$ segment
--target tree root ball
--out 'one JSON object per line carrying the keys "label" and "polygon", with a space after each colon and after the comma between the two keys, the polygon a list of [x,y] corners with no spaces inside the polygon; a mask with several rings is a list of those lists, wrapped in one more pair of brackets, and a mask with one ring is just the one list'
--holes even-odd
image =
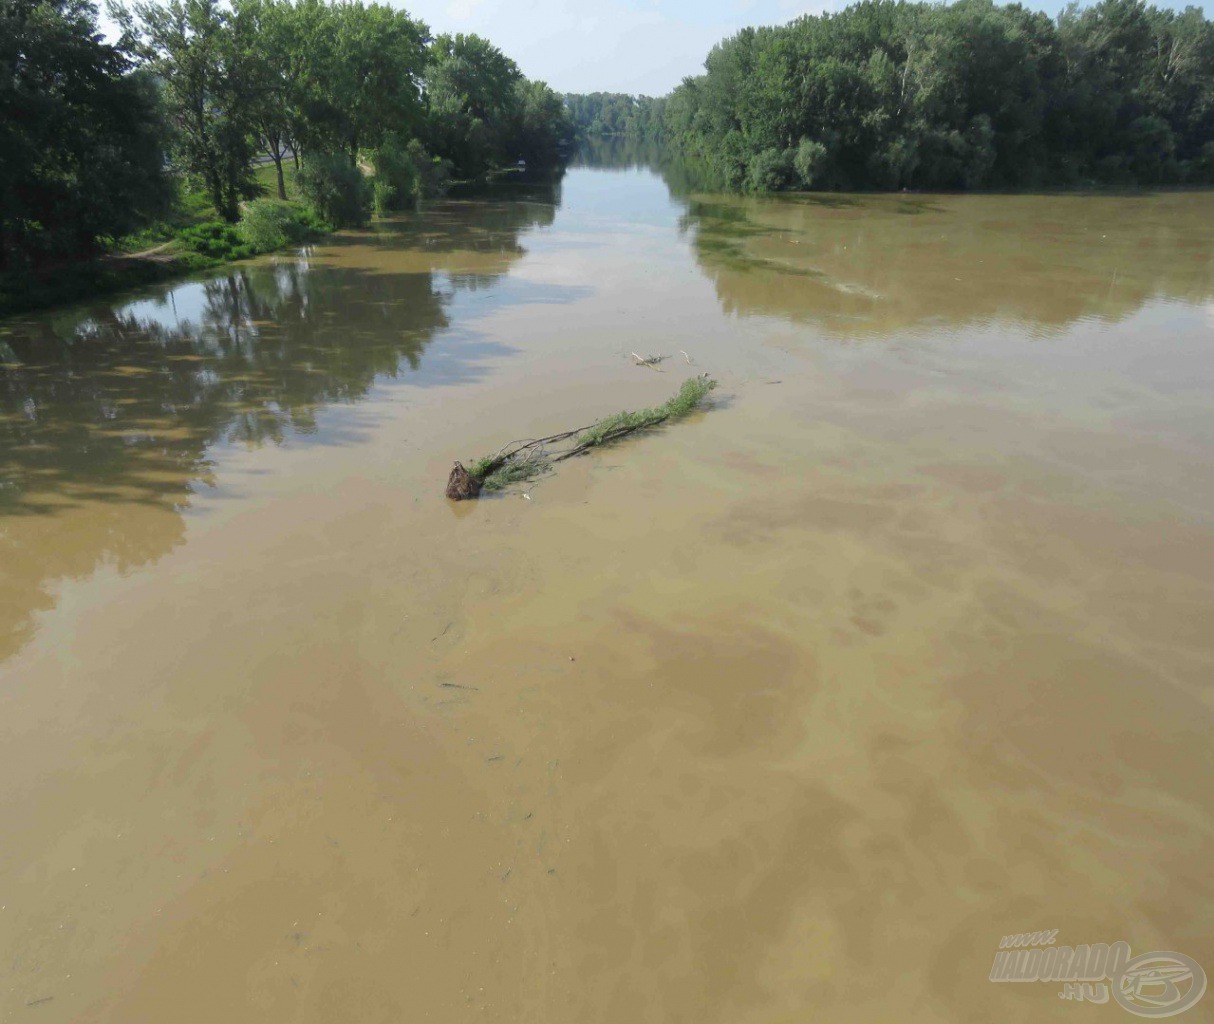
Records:
{"label": "tree root ball", "polygon": [[481,490],[481,481],[470,474],[463,464],[457,461],[451,471],[446,489],[446,497],[454,501],[468,500],[477,498]]}

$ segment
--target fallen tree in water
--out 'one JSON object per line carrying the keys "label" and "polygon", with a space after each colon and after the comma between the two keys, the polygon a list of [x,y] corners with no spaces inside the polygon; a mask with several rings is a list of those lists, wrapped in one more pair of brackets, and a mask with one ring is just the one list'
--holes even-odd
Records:
{"label": "fallen tree in water", "polygon": [[535,478],[549,471],[554,464],[633,433],[684,415],[696,408],[717,383],[706,374],[702,374],[685,381],[676,395],[661,406],[634,412],[621,412],[589,425],[543,438],[512,441],[494,454],[475,461],[468,467],[457,461],[448,480],[446,496],[454,501],[477,498],[482,490],[497,491],[511,484]]}

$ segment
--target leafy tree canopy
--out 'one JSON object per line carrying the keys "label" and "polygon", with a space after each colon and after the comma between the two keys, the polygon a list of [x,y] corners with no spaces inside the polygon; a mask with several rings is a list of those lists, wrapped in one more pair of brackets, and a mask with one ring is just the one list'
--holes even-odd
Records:
{"label": "leafy tree canopy", "polygon": [[94,251],[101,239],[127,232],[161,211],[168,200],[156,90],[147,77],[132,75],[130,55],[121,48],[104,43],[98,30],[96,7],[84,0],[0,0],[0,270]]}
{"label": "leafy tree canopy", "polygon": [[1139,0],[1102,0],[1091,7],[1068,6],[1056,20],[1017,4],[997,5],[990,0],[961,0],[947,5],[885,0],[864,0],[837,13],[802,17],[782,27],[743,30],[712,48],[700,76],[688,79],[663,101],[599,94],[565,99],[577,123],[584,131],[659,135],[709,168],[719,184],[758,191],[786,188],[991,188],[1106,183],[1118,185],[1214,181],[1214,26],[1196,6],[1180,12],[1155,8]]}

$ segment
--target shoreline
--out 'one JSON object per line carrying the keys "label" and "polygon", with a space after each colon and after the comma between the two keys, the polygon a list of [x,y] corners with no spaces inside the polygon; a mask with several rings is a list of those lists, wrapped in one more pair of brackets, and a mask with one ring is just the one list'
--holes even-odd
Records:
{"label": "shoreline", "polygon": [[[195,251],[169,251],[174,242],[168,242],[137,254],[107,253],[85,261],[63,265],[19,280],[10,288],[0,279],[0,323],[19,316],[106,298],[127,290],[165,282],[229,265],[235,265],[269,253],[286,251],[299,243],[281,246],[238,259],[213,259]],[[334,232],[313,232],[306,241],[327,237]]]}

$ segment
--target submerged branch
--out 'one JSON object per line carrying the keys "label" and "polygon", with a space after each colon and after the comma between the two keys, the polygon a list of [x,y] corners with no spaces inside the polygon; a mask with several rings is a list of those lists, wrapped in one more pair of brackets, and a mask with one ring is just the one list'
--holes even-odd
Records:
{"label": "submerged branch", "polygon": [[493,454],[473,462],[469,468],[457,462],[450,475],[446,493],[453,501],[478,497],[482,490],[497,491],[514,483],[536,478],[551,470],[554,464],[633,433],[684,415],[696,408],[717,383],[706,374],[701,374],[685,381],[677,394],[661,406],[632,412],[621,412],[586,426],[545,437],[510,442]]}

